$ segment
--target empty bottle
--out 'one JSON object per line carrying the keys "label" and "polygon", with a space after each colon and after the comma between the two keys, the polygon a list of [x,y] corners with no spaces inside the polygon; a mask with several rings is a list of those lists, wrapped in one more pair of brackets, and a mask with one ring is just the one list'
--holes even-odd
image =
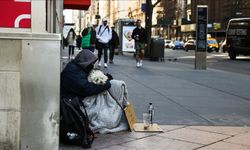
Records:
{"label": "empty bottle", "polygon": [[151,118],[150,119],[150,124],[153,124],[153,118],[154,112],[154,108],[152,103],[149,103],[148,110],[148,114],[149,114]]}

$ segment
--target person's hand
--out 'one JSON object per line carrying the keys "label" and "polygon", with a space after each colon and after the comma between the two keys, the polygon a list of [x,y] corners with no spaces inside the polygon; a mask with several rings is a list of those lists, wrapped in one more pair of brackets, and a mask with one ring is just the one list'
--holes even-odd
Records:
{"label": "person's hand", "polygon": [[145,44],[145,47],[147,47],[147,44]]}
{"label": "person's hand", "polygon": [[106,75],[108,78],[108,80],[113,80],[113,76],[108,73]]}

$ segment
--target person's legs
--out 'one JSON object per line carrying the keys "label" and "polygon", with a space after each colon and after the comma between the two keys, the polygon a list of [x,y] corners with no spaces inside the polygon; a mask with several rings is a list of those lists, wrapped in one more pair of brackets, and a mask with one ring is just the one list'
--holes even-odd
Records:
{"label": "person's legs", "polygon": [[136,60],[136,67],[139,67],[141,65],[139,64],[140,58],[140,50],[138,49],[136,49],[136,58],[135,56]]}
{"label": "person's legs", "polygon": [[74,52],[75,46],[72,46],[72,56],[74,56]]}
{"label": "person's legs", "polygon": [[114,47],[111,45],[110,44],[109,51],[110,49],[109,58],[109,63],[113,64],[111,63],[113,63],[114,53]]}
{"label": "person's legs", "polygon": [[71,54],[71,50],[72,48],[69,44],[68,49],[68,58],[70,59]]}
{"label": "person's legs", "polygon": [[140,43],[140,48],[139,61],[139,65],[142,66],[142,61],[144,58],[144,52],[145,44],[144,43]]}
{"label": "person's legs", "polygon": [[135,54],[136,62],[140,61],[139,60],[139,48],[140,50],[139,43],[137,42],[135,42],[135,50],[136,50]]}
{"label": "person's legs", "polygon": [[100,46],[98,49],[98,59],[99,63],[98,61],[99,65],[101,62],[102,50],[103,48]]}
{"label": "person's legs", "polygon": [[105,44],[103,48],[104,50],[104,67],[107,67],[107,62],[108,58],[107,54],[108,48],[108,44]]}

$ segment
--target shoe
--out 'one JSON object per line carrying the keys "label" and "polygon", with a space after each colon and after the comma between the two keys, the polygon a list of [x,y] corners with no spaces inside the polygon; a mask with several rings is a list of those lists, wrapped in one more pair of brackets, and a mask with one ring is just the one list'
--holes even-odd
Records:
{"label": "shoe", "polygon": [[110,64],[114,64],[114,63],[111,59],[109,62]]}
{"label": "shoe", "polygon": [[138,61],[136,64],[136,67],[140,67],[140,63]]}
{"label": "shoe", "polygon": [[141,67],[143,63],[142,64],[142,60],[140,60],[139,63],[140,67]]}
{"label": "shoe", "polygon": [[107,63],[104,63],[104,67],[107,68],[108,67]]}
{"label": "shoe", "polygon": [[101,67],[102,65],[102,63],[100,62],[98,62],[98,67]]}

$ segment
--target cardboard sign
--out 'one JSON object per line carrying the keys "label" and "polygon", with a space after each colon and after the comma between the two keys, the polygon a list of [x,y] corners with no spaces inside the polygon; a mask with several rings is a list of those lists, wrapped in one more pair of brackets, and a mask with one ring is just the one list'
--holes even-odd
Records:
{"label": "cardboard sign", "polygon": [[0,0],[0,27],[15,28],[31,28],[31,0]]}

